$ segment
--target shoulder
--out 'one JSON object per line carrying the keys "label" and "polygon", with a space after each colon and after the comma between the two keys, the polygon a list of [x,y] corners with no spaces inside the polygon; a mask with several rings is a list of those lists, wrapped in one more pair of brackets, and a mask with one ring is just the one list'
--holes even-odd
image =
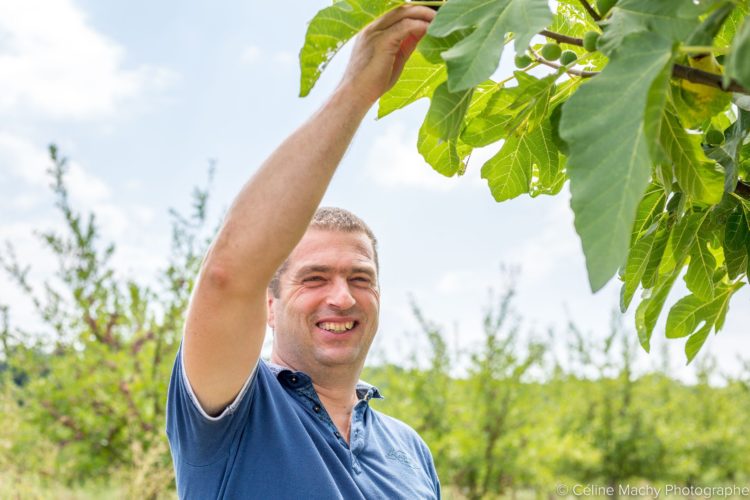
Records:
{"label": "shoulder", "polygon": [[413,439],[421,440],[421,438],[413,428],[404,422],[396,418],[377,410],[372,409],[373,412],[380,421],[383,426],[393,431]]}
{"label": "shoulder", "polygon": [[428,447],[426,443],[416,430],[404,422],[396,418],[379,411],[372,409],[373,413],[387,432],[405,444],[410,444],[414,449],[419,451],[423,458],[431,460],[431,455]]}

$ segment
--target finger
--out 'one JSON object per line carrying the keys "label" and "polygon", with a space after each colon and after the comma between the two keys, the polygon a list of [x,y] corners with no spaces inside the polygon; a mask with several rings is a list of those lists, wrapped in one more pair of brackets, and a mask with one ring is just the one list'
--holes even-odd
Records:
{"label": "finger", "polygon": [[[415,49],[419,41],[427,31],[428,24],[422,21],[406,20],[402,20],[399,24],[403,24],[401,34],[405,33],[404,37],[397,40],[394,63],[392,69],[392,75],[390,85],[391,86],[397,81],[407,61]],[[414,21],[411,23],[406,21]]]}
{"label": "finger", "polygon": [[[415,46],[426,33],[430,23],[419,19],[405,18],[400,21],[391,27],[387,32],[383,33],[384,37],[396,46],[398,50],[408,49],[412,42]],[[403,45],[406,41],[406,47]]]}
{"label": "finger", "polygon": [[401,42],[400,51],[404,58],[408,59],[408,58],[414,50],[419,42],[420,38],[411,34]]}
{"label": "finger", "polygon": [[388,12],[374,21],[369,27],[371,30],[380,31],[386,30],[406,18],[418,19],[429,23],[435,17],[436,12],[429,8],[424,6],[413,6],[403,5]]}

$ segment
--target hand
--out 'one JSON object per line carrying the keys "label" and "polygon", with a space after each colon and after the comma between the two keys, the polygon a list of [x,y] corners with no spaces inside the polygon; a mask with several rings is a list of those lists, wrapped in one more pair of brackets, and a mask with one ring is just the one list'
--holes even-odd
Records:
{"label": "hand", "polygon": [[406,62],[420,40],[425,34],[430,23],[437,13],[433,10],[423,6],[400,6],[375,20],[362,31],[356,40],[350,60],[340,86],[349,88],[353,94],[368,108],[383,94],[389,90],[397,81]]}

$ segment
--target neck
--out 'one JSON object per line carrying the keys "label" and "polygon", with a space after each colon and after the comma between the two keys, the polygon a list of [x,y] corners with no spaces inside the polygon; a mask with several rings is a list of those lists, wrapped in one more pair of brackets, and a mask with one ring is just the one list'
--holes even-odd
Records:
{"label": "neck", "polygon": [[271,362],[298,371],[302,371],[311,377],[315,389],[329,413],[339,413],[343,412],[350,413],[357,401],[356,392],[356,387],[361,369],[355,369],[351,366],[330,367],[322,366],[304,366],[284,358],[275,351],[271,353]]}

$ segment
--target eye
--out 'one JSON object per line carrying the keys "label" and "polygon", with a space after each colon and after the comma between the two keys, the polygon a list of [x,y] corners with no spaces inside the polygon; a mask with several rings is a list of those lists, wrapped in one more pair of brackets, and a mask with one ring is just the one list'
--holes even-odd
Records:
{"label": "eye", "polygon": [[323,276],[319,276],[315,275],[317,276],[311,276],[307,277],[302,280],[303,283],[310,283],[314,284],[323,282],[324,280]]}
{"label": "eye", "polygon": [[358,277],[353,277],[352,280],[353,281],[359,284],[370,284],[372,280],[368,277],[362,276],[356,276]]}

